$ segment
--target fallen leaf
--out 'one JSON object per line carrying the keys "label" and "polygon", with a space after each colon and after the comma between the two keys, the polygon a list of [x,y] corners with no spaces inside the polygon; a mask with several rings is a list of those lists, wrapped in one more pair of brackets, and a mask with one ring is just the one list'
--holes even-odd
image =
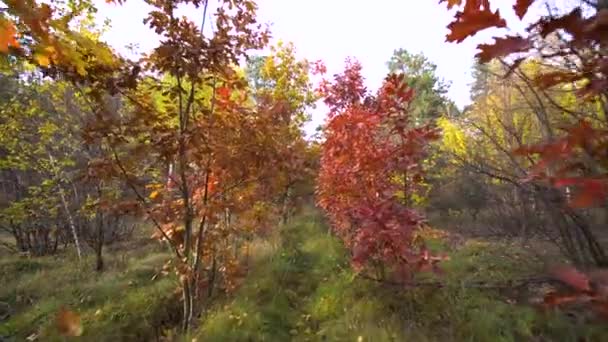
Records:
{"label": "fallen leaf", "polygon": [[550,292],[545,295],[543,302],[544,301],[545,306],[557,306],[562,304],[569,303],[579,300],[580,296],[581,295],[575,294],[561,294],[554,292]]}
{"label": "fallen leaf", "polygon": [[65,309],[63,306],[59,311],[56,318],[56,324],[59,331],[61,335],[68,336],[81,336],[83,329],[81,323],[80,316],[76,313],[72,311]]}

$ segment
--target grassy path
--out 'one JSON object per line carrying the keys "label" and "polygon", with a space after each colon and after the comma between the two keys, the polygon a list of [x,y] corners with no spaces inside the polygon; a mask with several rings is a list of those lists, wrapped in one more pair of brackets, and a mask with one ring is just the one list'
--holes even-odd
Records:
{"label": "grassy path", "polygon": [[[323,232],[324,227],[317,215],[311,213],[299,218],[295,224],[285,227],[275,242],[277,246],[258,245],[253,252],[266,255],[256,260],[248,279],[238,291],[236,298],[230,303],[212,313],[205,321],[199,332],[198,338],[203,341],[281,341],[322,338],[322,334],[312,320],[311,312],[320,309],[318,304],[323,305],[324,298],[318,298],[324,290],[325,285],[335,281],[335,277],[341,275],[348,266],[344,257],[345,253],[336,241]],[[270,252],[259,252],[269,248]]]}

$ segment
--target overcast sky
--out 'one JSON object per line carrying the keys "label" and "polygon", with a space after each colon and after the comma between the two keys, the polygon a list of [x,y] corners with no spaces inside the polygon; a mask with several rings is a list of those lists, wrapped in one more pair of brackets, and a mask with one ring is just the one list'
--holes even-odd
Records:
{"label": "overcast sky", "polygon": [[[411,52],[422,52],[438,66],[438,75],[452,84],[448,95],[461,108],[469,102],[469,85],[472,81],[470,71],[477,42],[487,41],[495,32],[487,32],[461,44],[445,43],[446,27],[453,15],[435,0],[257,0],[259,22],[270,24],[273,40],[292,41],[295,45],[299,56],[312,60],[322,59],[331,75],[342,70],[346,56],[354,57],[362,63],[364,76],[370,89],[377,89],[387,71],[386,63],[395,49],[404,48]],[[122,6],[107,4],[102,0],[97,3],[100,16],[110,18],[113,28],[103,37],[121,52],[128,43],[138,43],[141,50],[145,52],[157,44],[156,35],[141,22],[150,8],[140,0],[129,0]],[[324,120],[325,112],[321,106],[313,114],[313,120],[306,129],[309,133]],[[524,27],[515,20],[511,7],[501,8],[501,13],[517,31]],[[181,12],[199,23],[202,18],[202,9],[187,8]],[[537,11],[533,11],[526,19],[533,18]],[[211,0],[211,8],[218,0]]]}

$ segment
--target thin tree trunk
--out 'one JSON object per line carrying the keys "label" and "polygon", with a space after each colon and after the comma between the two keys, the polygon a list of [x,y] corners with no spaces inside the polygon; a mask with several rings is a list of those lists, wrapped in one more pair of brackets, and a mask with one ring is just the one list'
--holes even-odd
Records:
{"label": "thin tree trunk", "polygon": [[58,246],[60,234],[59,236],[59,228],[57,226],[55,227],[54,238],[53,253],[56,253]]}
{"label": "thin tree trunk", "polygon": [[212,266],[210,272],[208,290],[207,295],[210,299],[213,293],[215,283],[217,270],[217,260],[215,251],[214,250],[213,257]]}
{"label": "thin tree trunk", "polygon": [[288,223],[289,213],[289,206],[290,194],[291,186],[289,183],[284,190],[281,212],[282,222],[282,224],[286,224]]}
{"label": "thin tree trunk", "polygon": [[96,271],[101,273],[104,269],[103,252],[104,239],[103,220],[103,214],[98,210],[98,219],[96,245]]}
{"label": "thin tree trunk", "polygon": [[[102,210],[98,206],[97,211],[97,223],[96,252],[96,271],[101,273],[104,269],[103,253],[104,237],[104,216]],[[96,187],[97,189],[97,194],[100,201],[101,199],[102,193],[101,186],[103,185],[98,183]]]}
{"label": "thin tree trunk", "polygon": [[[60,178],[57,171],[55,170],[55,176],[58,183],[58,186],[60,198],[73,236],[75,245],[77,251],[78,259],[81,260],[82,256],[80,244],[75,223],[73,217],[70,212],[63,187],[59,184]],[[51,162],[53,168],[55,168],[55,161],[51,153],[47,153]]]}
{"label": "thin tree trunk", "polygon": [[78,259],[81,260],[82,256],[80,244],[76,228],[73,217],[69,210],[68,204],[66,200],[63,189],[59,184],[59,192],[62,203],[70,228],[72,234],[74,239],[75,246],[77,251]]}
{"label": "thin tree trunk", "polygon": [[[192,241],[193,233],[192,231],[194,214],[191,201],[187,172],[188,164],[186,152],[185,133],[188,120],[188,113],[184,109],[180,90],[179,105],[180,122],[178,143],[179,147],[178,152],[179,174],[181,183],[180,188],[183,202],[184,216],[183,222],[185,231],[184,234],[184,261],[186,265],[190,265],[192,253]],[[183,282],[184,317],[183,318],[182,330],[186,333],[189,329],[193,314],[193,288],[191,287],[192,281],[187,275]],[[178,76],[178,85],[181,91],[181,80]]]}

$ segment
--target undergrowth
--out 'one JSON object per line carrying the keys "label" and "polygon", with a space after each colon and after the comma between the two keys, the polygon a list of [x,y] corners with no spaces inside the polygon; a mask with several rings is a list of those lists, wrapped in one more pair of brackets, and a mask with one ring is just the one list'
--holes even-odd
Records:
{"label": "undergrowth", "polygon": [[[422,276],[421,280],[440,281],[446,285],[442,288],[427,287],[407,289],[358,277],[349,267],[348,255],[338,240],[328,233],[326,225],[315,212],[309,212],[280,230],[278,247],[257,261],[244,285],[229,302],[217,306],[204,318],[196,335],[197,341],[527,341],[600,341],[608,338],[608,332],[605,327],[577,322],[558,312],[541,312],[529,305],[518,304],[492,289],[470,288],[467,284],[486,280],[498,282],[527,275],[535,270],[521,262],[525,252],[507,245],[471,240],[449,251],[451,259],[442,265],[445,272],[443,276]],[[435,240],[430,242],[430,248],[437,250],[450,249],[445,242]]]}
{"label": "undergrowth", "polygon": [[87,258],[80,264],[70,255],[29,259],[5,256],[0,262],[0,301],[9,304],[12,315],[0,325],[0,341],[22,341],[28,338],[41,341],[64,341],[54,330],[54,316],[62,305],[81,314],[83,329],[82,341],[157,341],[162,335],[164,340],[207,341],[547,341],[608,341],[608,328],[588,323],[560,312],[542,312],[529,305],[512,300],[511,294],[489,288],[471,287],[485,281],[499,283],[509,279],[525,277],[538,271],[526,259],[525,250],[509,245],[477,240],[467,240],[455,247],[442,238],[430,237],[429,246],[433,251],[447,251],[452,259],[443,263],[444,275],[421,275],[417,281],[444,284],[441,288],[426,286],[410,289],[362,278],[350,269],[348,253],[337,239],[330,234],[325,223],[315,210],[309,210],[285,226],[278,228],[270,239],[254,241],[250,247],[249,274],[233,295],[216,299],[190,336],[173,337],[181,315],[181,304],[175,294],[176,283],[173,277],[153,277],[168,256],[157,244],[149,243],[133,248],[123,248],[108,253],[107,271],[100,274],[92,271],[92,261]]}
{"label": "undergrowth", "polygon": [[54,324],[55,316],[61,307],[65,307],[81,315],[83,330],[82,340],[93,341],[148,341],[161,334],[158,330],[166,320],[175,315],[179,319],[179,303],[174,299],[175,280],[170,277],[153,278],[167,256],[166,251],[153,243],[147,243],[133,248],[128,246],[121,250],[106,253],[106,271],[102,273],[93,272],[94,258],[86,256],[80,263],[73,255],[62,255],[36,258],[4,257],[0,262],[0,301],[6,303],[10,309],[10,317],[5,321],[0,323],[0,341],[22,341],[26,339],[44,341],[64,341],[58,334]]}

